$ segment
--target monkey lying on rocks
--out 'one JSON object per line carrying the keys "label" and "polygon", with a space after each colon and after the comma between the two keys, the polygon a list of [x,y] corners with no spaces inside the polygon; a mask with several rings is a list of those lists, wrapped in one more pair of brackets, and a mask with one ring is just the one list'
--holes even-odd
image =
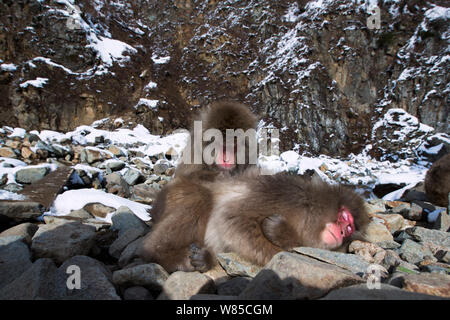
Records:
{"label": "monkey lying on rocks", "polygon": [[169,273],[177,270],[206,272],[216,264],[215,254],[223,252],[234,252],[252,263],[263,266],[277,253],[301,246],[317,247],[332,250],[342,250],[350,240],[364,231],[369,219],[362,198],[353,191],[341,186],[329,185],[321,181],[313,181],[299,177],[279,174],[275,175],[259,175],[257,171],[252,169],[240,175],[210,181],[194,180],[178,177],[165,186],[166,197],[158,205],[164,214],[144,240],[141,249],[141,255],[144,260],[161,264]]}

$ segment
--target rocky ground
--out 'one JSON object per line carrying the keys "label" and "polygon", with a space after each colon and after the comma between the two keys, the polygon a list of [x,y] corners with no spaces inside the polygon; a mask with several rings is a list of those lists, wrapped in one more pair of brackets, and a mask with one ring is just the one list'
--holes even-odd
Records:
{"label": "rocky ground", "polygon": [[[355,241],[351,243],[348,254],[303,247],[278,254],[263,268],[252,265],[232,253],[222,253],[217,256],[221,266],[204,274],[196,272],[177,272],[170,274],[157,264],[142,262],[136,255],[136,249],[145,234],[151,231],[151,220],[147,212],[157,191],[173,177],[175,163],[180,147],[176,141],[166,145],[154,143],[158,148],[148,151],[150,143],[133,131],[135,140],[120,143],[100,129],[89,127],[65,135],[47,132],[32,132],[4,127],[0,132],[0,180],[1,186],[0,217],[0,299],[293,299],[433,299],[450,298],[450,220],[447,208],[439,208],[425,201],[420,185],[403,196],[401,201],[382,200],[374,197],[367,201],[371,222],[367,234],[369,242]],[[81,289],[69,289],[67,285],[74,271],[69,266],[79,266],[81,273]],[[325,164],[320,170],[328,177],[336,176]],[[371,290],[367,287],[378,283],[381,287]],[[116,127],[125,126],[119,121],[115,121]]]}

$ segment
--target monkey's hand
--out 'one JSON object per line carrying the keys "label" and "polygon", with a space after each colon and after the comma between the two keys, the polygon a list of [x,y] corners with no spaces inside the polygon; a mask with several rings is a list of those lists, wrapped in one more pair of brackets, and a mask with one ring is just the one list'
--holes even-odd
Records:
{"label": "monkey's hand", "polygon": [[192,243],[189,248],[190,252],[190,256],[189,257],[191,265],[193,266],[195,271],[204,272],[208,271],[212,266],[213,265],[212,258],[211,254],[208,249],[204,248],[200,248],[194,243]]}

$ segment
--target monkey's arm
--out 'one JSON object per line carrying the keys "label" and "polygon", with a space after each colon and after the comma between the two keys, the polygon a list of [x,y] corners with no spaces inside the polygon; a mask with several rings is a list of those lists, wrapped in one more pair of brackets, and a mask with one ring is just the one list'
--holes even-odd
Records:
{"label": "monkey's arm", "polygon": [[278,214],[273,215],[268,217],[263,220],[261,228],[264,235],[267,239],[275,245],[285,250],[291,249],[299,245],[298,235],[294,228],[289,225],[285,218]]}

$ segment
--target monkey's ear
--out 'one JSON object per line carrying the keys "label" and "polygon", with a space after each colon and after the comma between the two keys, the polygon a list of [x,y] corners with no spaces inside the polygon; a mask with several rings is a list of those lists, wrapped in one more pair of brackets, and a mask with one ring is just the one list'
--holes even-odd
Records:
{"label": "monkey's ear", "polygon": [[298,236],[296,232],[289,224],[284,217],[278,214],[274,214],[264,219],[261,226],[264,236],[271,242],[275,245],[283,249],[287,250],[292,248],[298,245],[296,240]]}

